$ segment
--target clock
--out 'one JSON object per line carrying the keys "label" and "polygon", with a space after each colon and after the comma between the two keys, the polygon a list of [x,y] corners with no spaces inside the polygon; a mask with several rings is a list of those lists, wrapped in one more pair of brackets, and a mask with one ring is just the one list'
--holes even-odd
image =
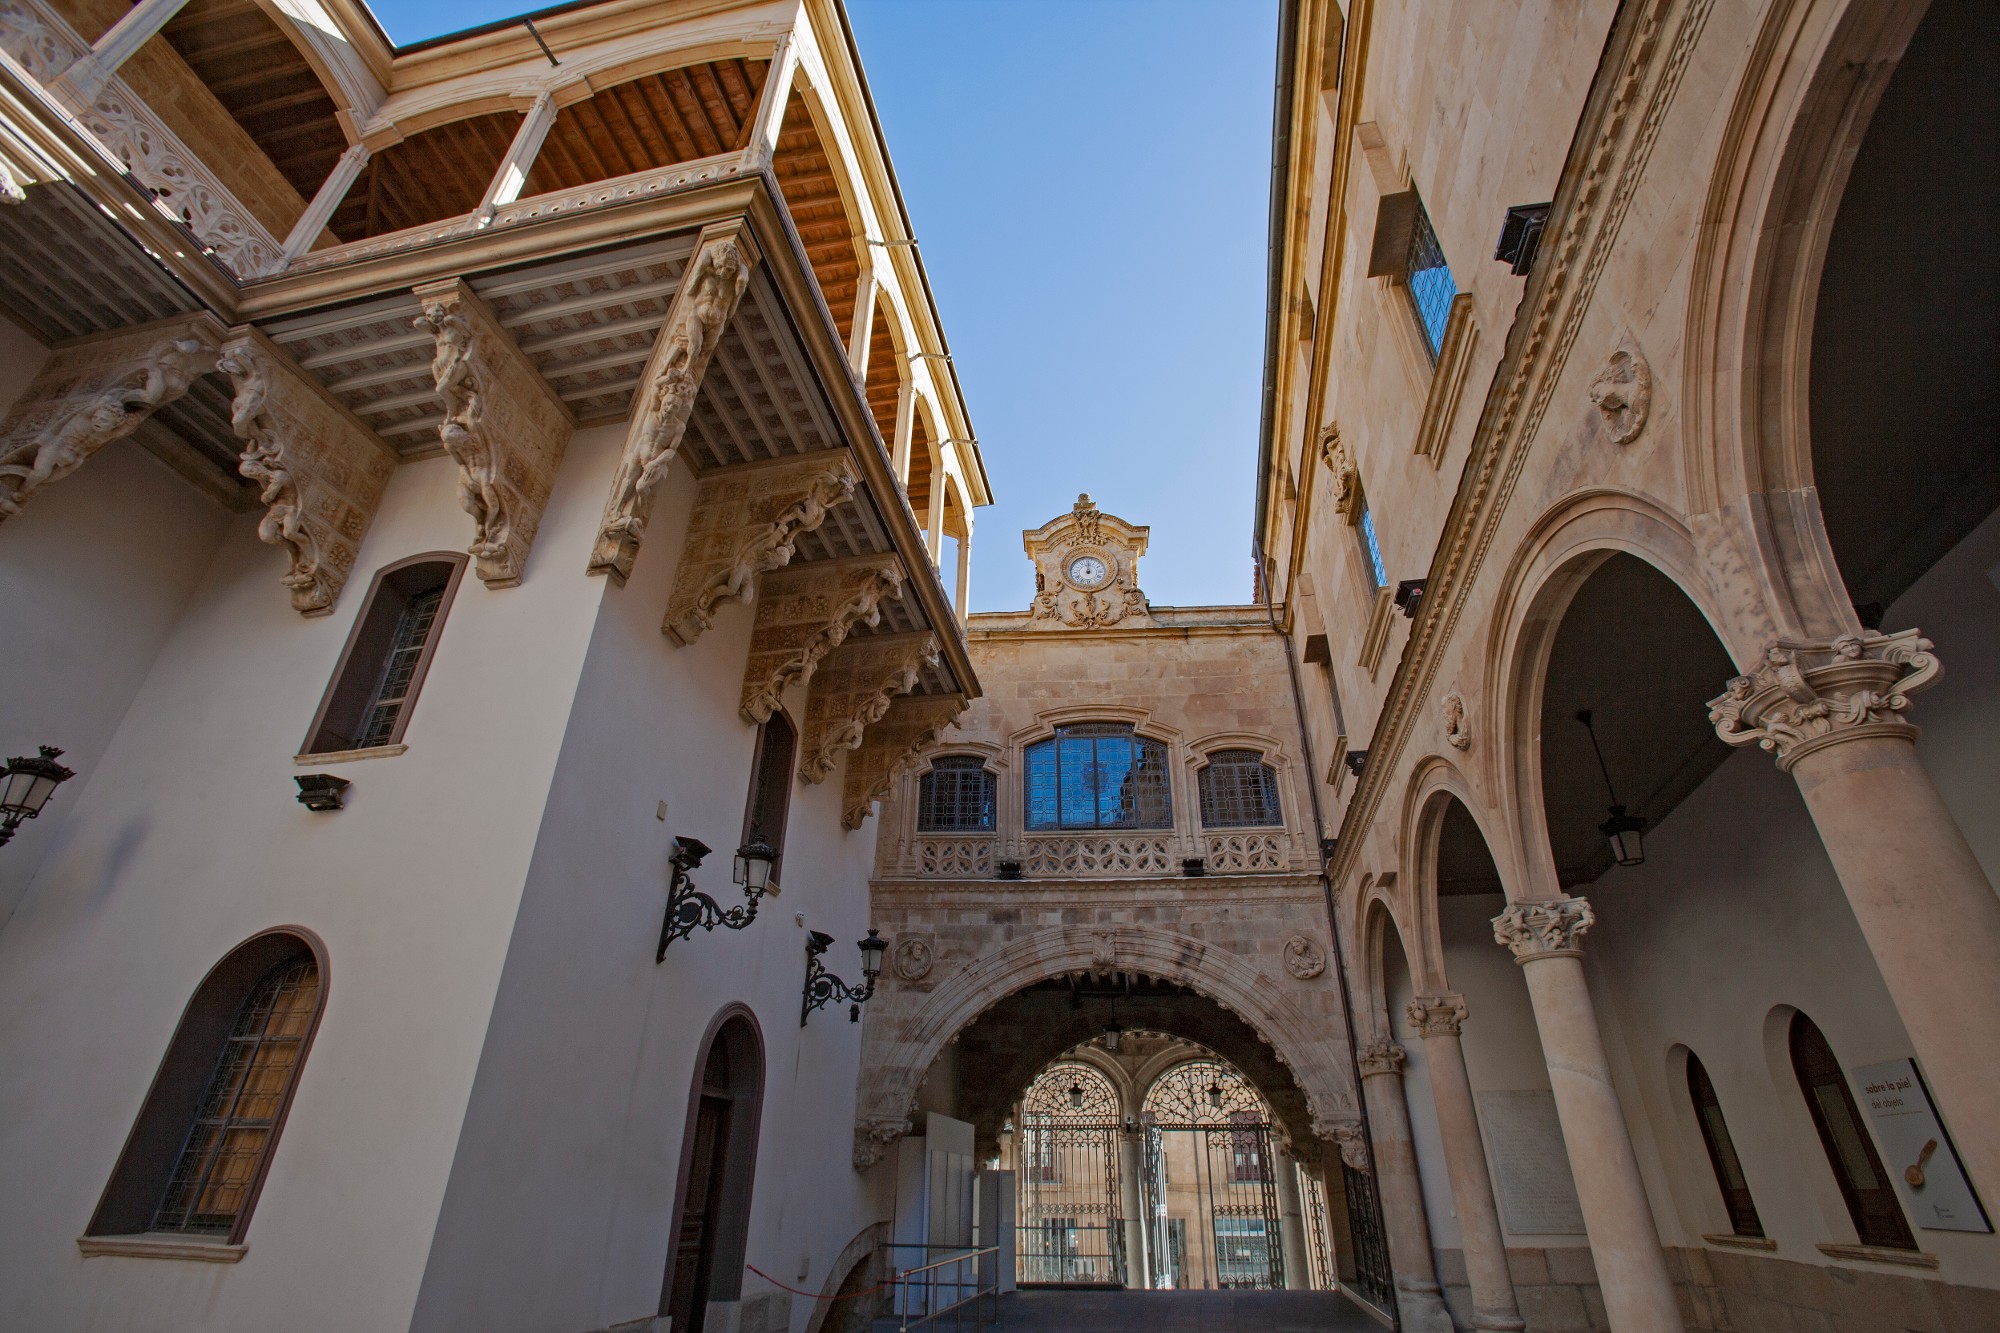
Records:
{"label": "clock", "polygon": [[1082,589],[1093,589],[1102,585],[1108,580],[1110,573],[1107,563],[1103,558],[1093,555],[1080,555],[1071,560],[1066,567],[1066,574],[1071,583]]}

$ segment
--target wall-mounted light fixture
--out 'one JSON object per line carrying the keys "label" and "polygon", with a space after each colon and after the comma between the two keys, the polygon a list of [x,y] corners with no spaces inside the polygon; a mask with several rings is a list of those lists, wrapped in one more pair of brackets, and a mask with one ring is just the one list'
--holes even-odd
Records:
{"label": "wall-mounted light fixture", "polygon": [[1015,860],[1002,860],[996,863],[997,878],[1004,881],[1017,881],[1023,879],[1023,867],[1022,862]]}
{"label": "wall-mounted light fixture", "polygon": [[745,887],[746,903],[725,910],[712,898],[694,887],[690,874],[712,850],[696,838],[675,838],[670,856],[671,870],[669,892],[655,964],[661,962],[671,941],[687,938],[696,926],[711,931],[718,925],[741,931],[755,920],[759,901],[769,883],[771,868],[776,858],[776,851],[758,839],[738,849],[735,858],[735,882]]}
{"label": "wall-mounted light fixture", "polygon": [[1212,1109],[1220,1109],[1223,1104],[1223,1090],[1219,1083],[1211,1081],[1206,1090],[1207,1102]]}
{"label": "wall-mounted light fixture", "polygon": [[311,811],[320,812],[338,811],[344,808],[344,793],[351,784],[347,779],[331,774],[318,773],[296,775],[295,780],[299,789],[295,799]]}
{"label": "wall-mounted light fixture", "polygon": [[56,761],[64,751],[57,747],[39,746],[39,755],[9,758],[4,770],[0,770],[0,847],[8,843],[23,820],[37,818],[58,785],[74,776],[74,771]]}
{"label": "wall-mounted light fixture", "polygon": [[1069,1103],[1072,1110],[1081,1110],[1084,1103],[1084,1091],[1080,1083],[1073,1081],[1067,1091]]}
{"label": "wall-mounted light fixture", "polygon": [[1202,877],[1206,875],[1205,859],[1200,857],[1182,859],[1182,873],[1184,877]]}
{"label": "wall-mounted light fixture", "polygon": [[1409,579],[1400,581],[1393,596],[1393,603],[1407,618],[1414,619],[1420,606],[1425,593],[1426,579]]}
{"label": "wall-mounted light fixture", "polygon": [[1598,825],[1599,831],[1608,839],[1618,867],[1635,867],[1644,863],[1643,830],[1648,822],[1645,818],[1628,814],[1626,807],[1618,802],[1594,729],[1592,709],[1583,709],[1576,713],[1577,719],[1587,730],[1606,785],[1609,799],[1609,818]]}
{"label": "wall-mounted light fixture", "polygon": [[1361,776],[1366,765],[1368,754],[1368,750],[1348,750],[1345,755],[1345,763],[1350,772],[1357,778]]}
{"label": "wall-mounted light fixture", "polygon": [[805,1026],[810,1013],[834,1000],[850,1001],[850,1022],[858,1022],[860,1005],[867,1002],[874,994],[887,942],[880,937],[878,930],[871,928],[864,939],[856,943],[862,954],[863,985],[855,988],[827,971],[819,959],[833,943],[833,936],[819,931],[810,931],[806,946],[807,967],[801,1010],[801,1027]]}
{"label": "wall-mounted light fixture", "polygon": [[1545,203],[1512,206],[1507,209],[1503,221],[1503,228],[1496,249],[1494,259],[1509,263],[1515,276],[1524,276],[1530,272],[1552,205]]}

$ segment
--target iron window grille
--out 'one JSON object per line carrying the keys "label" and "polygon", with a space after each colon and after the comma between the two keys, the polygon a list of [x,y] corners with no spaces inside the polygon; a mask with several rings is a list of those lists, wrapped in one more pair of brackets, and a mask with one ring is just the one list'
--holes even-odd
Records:
{"label": "iron window grille", "polygon": [[1202,824],[1208,828],[1266,827],[1283,824],[1275,771],[1255,750],[1228,750],[1215,753],[1198,775],[1198,792]]}
{"label": "iron window grille", "polygon": [[317,1005],[320,980],[316,961],[302,956],[277,965],[254,989],[231,1029],[149,1229],[156,1232],[211,1235],[231,1233],[244,1209],[274,1135]]}
{"label": "iron window grille", "polygon": [[1167,749],[1162,743],[1136,735],[1130,724],[1086,723],[1058,727],[1055,736],[1026,748],[1027,785],[1026,827],[1030,830],[1109,829],[1152,829],[1173,827]]}
{"label": "iron window grille", "polygon": [[1427,212],[1419,198],[1416,202],[1415,213],[1405,271],[1405,284],[1431,359],[1435,361],[1441,350],[1453,300],[1458,290]]}
{"label": "iron window grille", "polygon": [[1364,500],[1360,505],[1357,526],[1371,584],[1371,591],[1377,592],[1388,585],[1388,577],[1376,527],[1371,511]]}
{"label": "iron window grille", "polygon": [[930,771],[919,780],[918,829],[922,832],[989,832],[995,830],[996,778],[985,766],[984,760],[976,756],[943,756],[934,761]]}
{"label": "iron window grille", "polygon": [[357,749],[385,744],[395,732],[401,714],[412,698],[417,666],[426,646],[445,592],[441,585],[412,596],[398,618],[379,679],[369,701],[360,735],[356,739]]}

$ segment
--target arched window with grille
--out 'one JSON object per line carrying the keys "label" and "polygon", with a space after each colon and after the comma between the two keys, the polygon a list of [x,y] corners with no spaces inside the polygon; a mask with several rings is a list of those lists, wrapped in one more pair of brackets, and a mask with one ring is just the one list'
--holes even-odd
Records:
{"label": "arched window with grille", "polygon": [[1026,827],[1031,830],[1170,828],[1172,818],[1167,746],[1136,734],[1128,723],[1081,723],[1058,727],[1053,737],[1026,747]]}
{"label": "arched window with grille", "polygon": [[1825,1153],[1862,1244],[1887,1248],[1916,1250],[1914,1238],[1837,1059],[1821,1031],[1802,1011],[1792,1017],[1789,1035],[1790,1052],[1794,1070]]}
{"label": "arched window with grille", "polygon": [[1253,750],[1223,750],[1212,755],[1197,777],[1202,825],[1209,828],[1276,826],[1283,824],[1274,768],[1265,762],[1261,753]]}
{"label": "arched window with grille", "polygon": [[1689,1051],[1687,1058],[1687,1079],[1690,1097],[1715,1176],[1735,1235],[1761,1238],[1765,1234],[1725,1120],[1716,1091],[1699,1058]]}
{"label": "arched window with grille", "polygon": [[996,781],[981,757],[974,755],[949,755],[937,757],[919,782],[918,829],[923,832],[979,832],[995,830]]}
{"label": "arched window with grille", "polygon": [[267,1172],[324,1004],[326,972],[316,944],[290,931],[272,931],[246,942],[215,967],[197,990],[182,1018],[90,1225],[89,1236],[153,1235],[241,1244]]}
{"label": "arched window with grille", "polygon": [[310,729],[303,753],[326,754],[400,744],[437,645],[441,629],[468,558],[461,552],[439,552],[413,557],[383,568],[376,575]]}

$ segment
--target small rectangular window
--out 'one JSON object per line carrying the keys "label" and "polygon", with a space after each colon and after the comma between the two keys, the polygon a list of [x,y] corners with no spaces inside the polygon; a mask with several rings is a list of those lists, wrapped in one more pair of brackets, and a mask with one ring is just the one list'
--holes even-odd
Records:
{"label": "small rectangular window", "polygon": [[1431,358],[1435,360],[1441,350],[1452,305],[1457,289],[1437,236],[1426,211],[1418,198],[1404,275],[1404,280]]}
{"label": "small rectangular window", "polygon": [[303,753],[324,754],[398,744],[403,737],[466,559],[462,553],[435,553],[393,564],[377,573],[310,730]]}
{"label": "small rectangular window", "polygon": [[1372,513],[1364,501],[1360,504],[1357,526],[1371,583],[1371,590],[1379,590],[1388,585],[1388,577]]}
{"label": "small rectangular window", "polygon": [[744,826],[744,843],[761,840],[779,853],[771,871],[770,888],[776,890],[783,865],[783,848],[796,746],[796,733],[783,712],[775,712],[760,726]]}

